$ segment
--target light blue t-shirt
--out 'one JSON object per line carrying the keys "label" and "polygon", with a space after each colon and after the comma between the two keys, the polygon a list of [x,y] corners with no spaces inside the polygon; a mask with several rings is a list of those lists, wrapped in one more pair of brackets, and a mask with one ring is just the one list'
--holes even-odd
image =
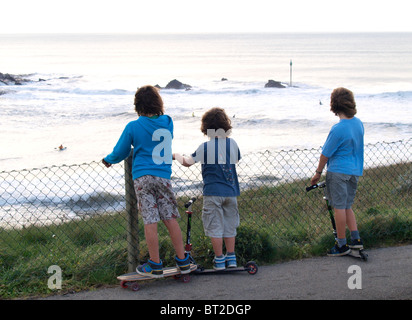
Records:
{"label": "light blue t-shirt", "polygon": [[149,118],[145,116],[141,116],[136,120],[129,122],[126,126],[111,154],[104,158],[105,161],[112,164],[120,162],[129,156],[132,145],[134,148],[132,172],[133,180],[145,175],[151,175],[167,179],[171,179],[173,126],[173,122],[170,116],[166,115],[162,115],[158,117]]}
{"label": "light blue t-shirt", "polygon": [[364,126],[360,119],[354,117],[350,119],[342,119],[332,127],[322,149],[322,154],[328,158],[327,167],[327,171],[358,176],[362,176],[363,172],[364,154]]}
{"label": "light blue t-shirt", "polygon": [[201,144],[191,156],[197,162],[201,162],[203,182],[203,196],[235,197],[240,195],[238,179],[235,165],[241,158],[239,149],[236,141],[230,138],[215,138]]}

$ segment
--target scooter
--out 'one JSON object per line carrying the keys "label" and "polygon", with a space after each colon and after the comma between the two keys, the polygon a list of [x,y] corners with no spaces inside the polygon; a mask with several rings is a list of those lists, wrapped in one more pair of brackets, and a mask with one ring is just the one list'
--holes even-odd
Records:
{"label": "scooter", "polygon": [[[329,202],[325,191],[323,199],[325,200],[327,208],[330,218],[333,229],[333,234],[335,238],[336,242],[337,241],[337,237],[336,224],[335,222],[333,209]],[[362,260],[367,261],[368,257],[368,255],[364,250],[363,248],[351,248],[351,252],[347,255],[354,257],[359,258]],[[306,191],[308,192],[315,189],[322,189],[326,187],[326,181],[322,181],[317,184],[307,187],[306,186]]]}
{"label": "scooter", "polygon": [[197,264],[191,254],[192,247],[191,240],[191,224],[193,211],[192,210],[192,206],[196,199],[197,198],[193,198],[184,205],[186,209],[187,219],[187,228],[186,237],[185,252],[189,254],[190,264],[196,264],[198,268],[192,272],[192,274],[199,275],[209,274],[213,273],[220,274],[224,274],[238,272],[247,271],[249,274],[254,275],[258,272],[258,265],[253,261],[248,262],[242,267],[231,268],[227,268],[223,270],[207,269],[202,266]]}

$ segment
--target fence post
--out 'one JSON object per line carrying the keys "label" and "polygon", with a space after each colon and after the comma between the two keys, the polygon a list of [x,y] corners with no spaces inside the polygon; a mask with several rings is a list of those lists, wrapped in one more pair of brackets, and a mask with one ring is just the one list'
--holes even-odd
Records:
{"label": "fence post", "polygon": [[126,210],[128,223],[127,230],[127,237],[128,265],[128,272],[134,272],[136,268],[139,255],[139,246],[138,223],[138,215],[136,194],[135,194],[133,181],[132,174],[132,170],[133,148],[128,158],[126,158],[124,162],[125,170],[125,192]]}

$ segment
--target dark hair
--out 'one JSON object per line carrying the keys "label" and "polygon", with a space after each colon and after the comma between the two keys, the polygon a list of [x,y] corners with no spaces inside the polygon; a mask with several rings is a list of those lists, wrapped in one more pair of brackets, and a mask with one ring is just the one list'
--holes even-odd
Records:
{"label": "dark hair", "polygon": [[225,131],[226,135],[229,135],[232,128],[230,119],[222,108],[212,108],[203,115],[202,119],[201,128],[200,127],[201,132],[205,135],[207,135],[207,129],[211,129],[215,130],[222,129]]}
{"label": "dark hair", "polygon": [[145,86],[141,87],[136,91],[134,100],[135,110],[139,116],[142,115],[150,115],[148,114],[157,115],[163,115],[164,113],[163,101],[161,97],[158,89],[150,85]]}
{"label": "dark hair", "polygon": [[349,118],[351,118],[357,113],[355,100],[354,97],[353,92],[345,88],[341,87],[333,90],[331,95],[330,110],[336,114],[343,113]]}

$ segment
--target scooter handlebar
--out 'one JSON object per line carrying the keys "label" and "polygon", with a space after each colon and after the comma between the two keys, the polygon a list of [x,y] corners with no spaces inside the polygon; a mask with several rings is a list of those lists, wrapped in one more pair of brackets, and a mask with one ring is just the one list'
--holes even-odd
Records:
{"label": "scooter handlebar", "polygon": [[197,200],[194,196],[192,199],[191,197],[191,200],[187,202],[184,206],[186,207],[184,208],[188,208]]}
{"label": "scooter handlebar", "polygon": [[306,190],[307,192],[314,189],[318,188],[322,188],[326,187],[326,181],[321,181],[323,182],[320,182],[311,186],[307,187],[306,186]]}

